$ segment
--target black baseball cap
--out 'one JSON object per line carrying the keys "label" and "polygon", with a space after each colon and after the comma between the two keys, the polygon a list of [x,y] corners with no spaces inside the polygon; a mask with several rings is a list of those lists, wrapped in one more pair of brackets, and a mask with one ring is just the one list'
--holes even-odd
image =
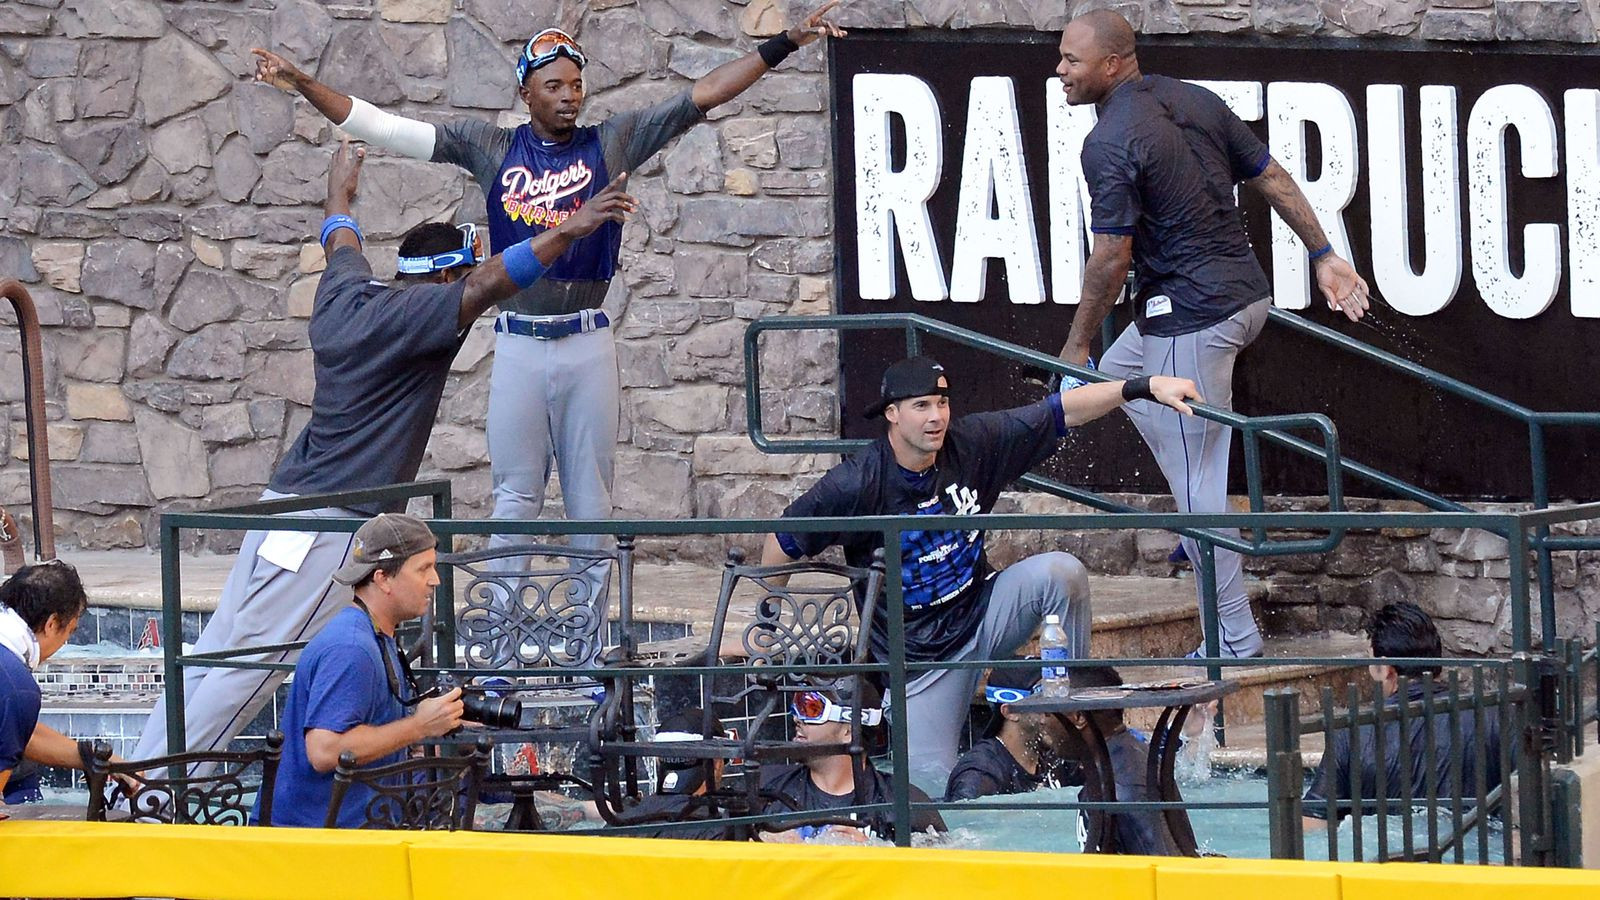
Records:
{"label": "black baseball cap", "polygon": [[930,357],[917,356],[894,363],[885,371],[880,387],[880,399],[863,411],[864,418],[871,419],[879,417],[889,404],[908,398],[932,395],[949,395],[949,383],[943,366]]}

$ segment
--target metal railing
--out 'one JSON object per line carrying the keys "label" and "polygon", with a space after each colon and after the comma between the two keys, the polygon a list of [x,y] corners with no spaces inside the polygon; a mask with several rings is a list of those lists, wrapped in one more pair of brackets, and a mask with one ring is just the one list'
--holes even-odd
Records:
{"label": "metal railing", "polygon": [[[182,689],[185,667],[292,668],[288,662],[239,658],[286,653],[300,645],[237,648],[205,654],[180,653],[181,592],[180,533],[192,529],[328,531],[354,532],[362,518],[293,517],[293,511],[430,496],[435,504],[430,526],[447,547],[454,536],[504,534],[534,536],[601,534],[636,537],[824,532],[875,532],[883,541],[887,566],[888,658],[865,665],[758,667],[761,673],[803,672],[820,675],[876,672],[888,685],[893,801],[860,810],[889,812],[897,822],[910,822],[913,809],[955,808],[957,804],[912,803],[906,737],[907,684],[922,672],[937,669],[970,669],[1029,665],[1015,660],[969,660],[957,662],[910,662],[906,656],[900,535],[906,530],[1006,530],[1187,529],[1202,535],[1218,528],[1314,530],[1389,528],[1479,528],[1505,537],[1510,548],[1510,591],[1514,641],[1524,649],[1530,642],[1527,558],[1531,528],[1600,517],[1600,503],[1555,510],[1502,513],[1446,512],[1107,513],[712,520],[461,520],[449,518],[449,488],[447,482],[426,482],[372,490],[291,498],[212,511],[163,513],[160,522],[163,577],[163,619],[169,747],[186,747]],[[482,675],[486,670],[454,666],[456,639],[453,578],[442,570],[432,631],[438,666],[419,668],[418,672]],[[1288,802],[1291,784],[1281,778],[1265,802],[1121,802],[1114,809],[1261,809],[1269,811]],[[494,674],[511,677],[620,675],[645,679],[662,673],[658,668],[498,668]],[[1344,668],[1367,661],[1341,658],[1298,657],[1250,660],[1212,658],[1201,661],[1215,670],[1272,665],[1300,665]],[[995,801],[959,804],[959,809],[1093,809],[1110,807],[1092,802],[1025,803]],[[1069,665],[1095,664],[1125,667],[1196,664],[1185,659],[1108,659],[1069,661]],[[674,667],[674,675],[726,675],[755,672],[756,666]],[[1199,566],[1204,602],[1214,606],[1216,587],[1213,568]],[[909,829],[897,829],[897,842],[909,843]]]}
{"label": "metal railing", "polygon": [[7,279],[0,282],[0,294],[12,304],[17,317],[22,347],[22,358],[25,420],[28,448],[28,462],[35,559],[55,559],[52,492],[46,421],[42,342],[39,317],[31,295],[19,281]]}

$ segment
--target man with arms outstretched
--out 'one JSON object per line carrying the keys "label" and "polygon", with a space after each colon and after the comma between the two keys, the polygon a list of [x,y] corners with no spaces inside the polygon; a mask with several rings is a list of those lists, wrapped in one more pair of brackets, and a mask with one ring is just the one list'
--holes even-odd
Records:
{"label": "man with arms outstretched", "polygon": [[[452,361],[471,322],[491,306],[534,283],[577,240],[608,223],[620,223],[635,204],[617,185],[606,189],[558,227],[509,246],[503,253],[481,262],[462,231],[448,224],[427,223],[410,230],[401,243],[401,274],[390,284],[374,279],[351,208],[364,152],[345,143],[334,155],[321,238],[328,262],[319,282],[309,327],[316,383],[311,419],[279,464],[262,499],[376,487],[416,478]],[[198,653],[311,639],[338,610],[349,605],[352,591],[331,578],[350,553],[350,534],[251,531],[246,535],[215,612],[195,647]],[[283,673],[229,668],[187,668],[184,686],[188,751],[220,749],[250,721],[285,677]],[[143,759],[168,753],[164,703],[157,702],[134,756]],[[367,507],[318,509],[295,516],[364,517],[394,509]],[[276,662],[286,655],[273,652],[256,658]]]}
{"label": "man with arms outstretched", "polygon": [[[1079,366],[1089,362],[1090,343],[1116,301],[1131,264],[1136,268],[1135,321],[1105,353],[1099,369],[1113,376],[1172,375],[1193,380],[1212,405],[1231,410],[1234,358],[1259,335],[1271,304],[1270,285],[1251,248],[1233,192],[1240,182],[1262,194],[1305,244],[1330,307],[1357,321],[1367,308],[1368,286],[1348,262],[1334,253],[1303,193],[1266,147],[1216,95],[1198,85],[1140,72],[1133,29],[1116,11],[1096,10],[1075,18],[1063,32],[1057,71],[1070,105],[1095,104],[1099,119],[1082,146],[1082,169],[1090,191],[1093,250],[1086,265],[1080,302],[1060,357]],[[1182,512],[1226,512],[1230,429],[1206,418],[1183,416],[1152,403],[1137,401],[1124,407],[1152,450]],[[1221,653],[1234,657],[1260,656],[1263,643],[1250,611],[1239,554],[1218,548],[1215,558]],[[1190,559],[1200,558],[1193,539],[1181,539]]]}
{"label": "man with arms outstretched", "polygon": [[[678,95],[649,108],[621,113],[591,127],[576,125],[585,99],[584,69],[588,58],[574,38],[557,29],[542,30],[526,43],[517,63],[519,93],[532,121],[516,128],[501,128],[475,119],[455,119],[438,126],[387,113],[317,82],[279,56],[258,48],[257,79],[303,94],[320,112],[353,136],[412,158],[459,165],[471,173],[486,195],[492,247],[496,250],[555,226],[589,201],[610,178],[632,171],[716,107],[736,97],[795,50],[823,36],[842,36],[844,32],[824,18],[839,0],[831,0],[793,28],[763,43],[757,50],[714,69]],[[546,278],[502,303],[490,387],[487,436],[493,481],[495,518],[536,519],[542,510],[553,459],[568,517],[600,520],[612,516],[611,491],[619,412],[618,368],[608,318],[600,308],[616,269],[622,228],[611,225],[575,245],[553,264]],[[589,547],[603,547],[605,538],[589,537],[575,541]],[[502,535],[491,543],[502,546],[511,539]]]}

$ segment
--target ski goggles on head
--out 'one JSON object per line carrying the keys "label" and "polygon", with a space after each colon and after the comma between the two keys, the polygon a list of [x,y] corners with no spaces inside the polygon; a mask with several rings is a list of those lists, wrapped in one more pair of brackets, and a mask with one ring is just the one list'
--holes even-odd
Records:
{"label": "ski goggles on head", "polygon": [[586,66],[587,58],[576,41],[561,29],[550,28],[537,33],[526,43],[517,63],[517,75],[519,84],[525,81],[527,74],[553,62],[560,57],[565,57],[573,61],[581,70]]}
{"label": "ski goggles on head", "polygon": [[988,702],[997,706],[1007,704],[1019,702],[1033,696],[1034,691],[1010,687],[1004,687],[986,686],[985,691],[985,697]]}
{"label": "ski goggles on head", "polygon": [[420,275],[446,270],[454,267],[477,265],[484,260],[483,244],[481,235],[476,225],[469,222],[457,226],[462,235],[463,243],[460,249],[432,256],[420,257],[400,257],[397,262],[397,272],[401,274]]}
{"label": "ski goggles on head", "polygon": [[[835,703],[819,692],[809,691],[797,695],[790,705],[790,714],[795,720],[805,724],[819,724],[829,722],[852,722],[855,711],[852,707],[844,706]],[[882,709],[865,708],[861,712],[862,725],[871,726],[878,725],[882,720]]]}

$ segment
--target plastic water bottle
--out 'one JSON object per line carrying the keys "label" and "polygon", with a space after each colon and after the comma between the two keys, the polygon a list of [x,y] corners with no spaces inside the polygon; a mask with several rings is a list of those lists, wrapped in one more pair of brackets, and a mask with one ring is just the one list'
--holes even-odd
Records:
{"label": "plastic water bottle", "polygon": [[1047,663],[1041,669],[1041,694],[1047,697],[1066,697],[1070,694],[1069,670],[1064,666],[1047,664],[1055,661],[1063,661],[1069,658],[1067,636],[1058,615],[1047,615],[1040,636],[1040,659]]}

